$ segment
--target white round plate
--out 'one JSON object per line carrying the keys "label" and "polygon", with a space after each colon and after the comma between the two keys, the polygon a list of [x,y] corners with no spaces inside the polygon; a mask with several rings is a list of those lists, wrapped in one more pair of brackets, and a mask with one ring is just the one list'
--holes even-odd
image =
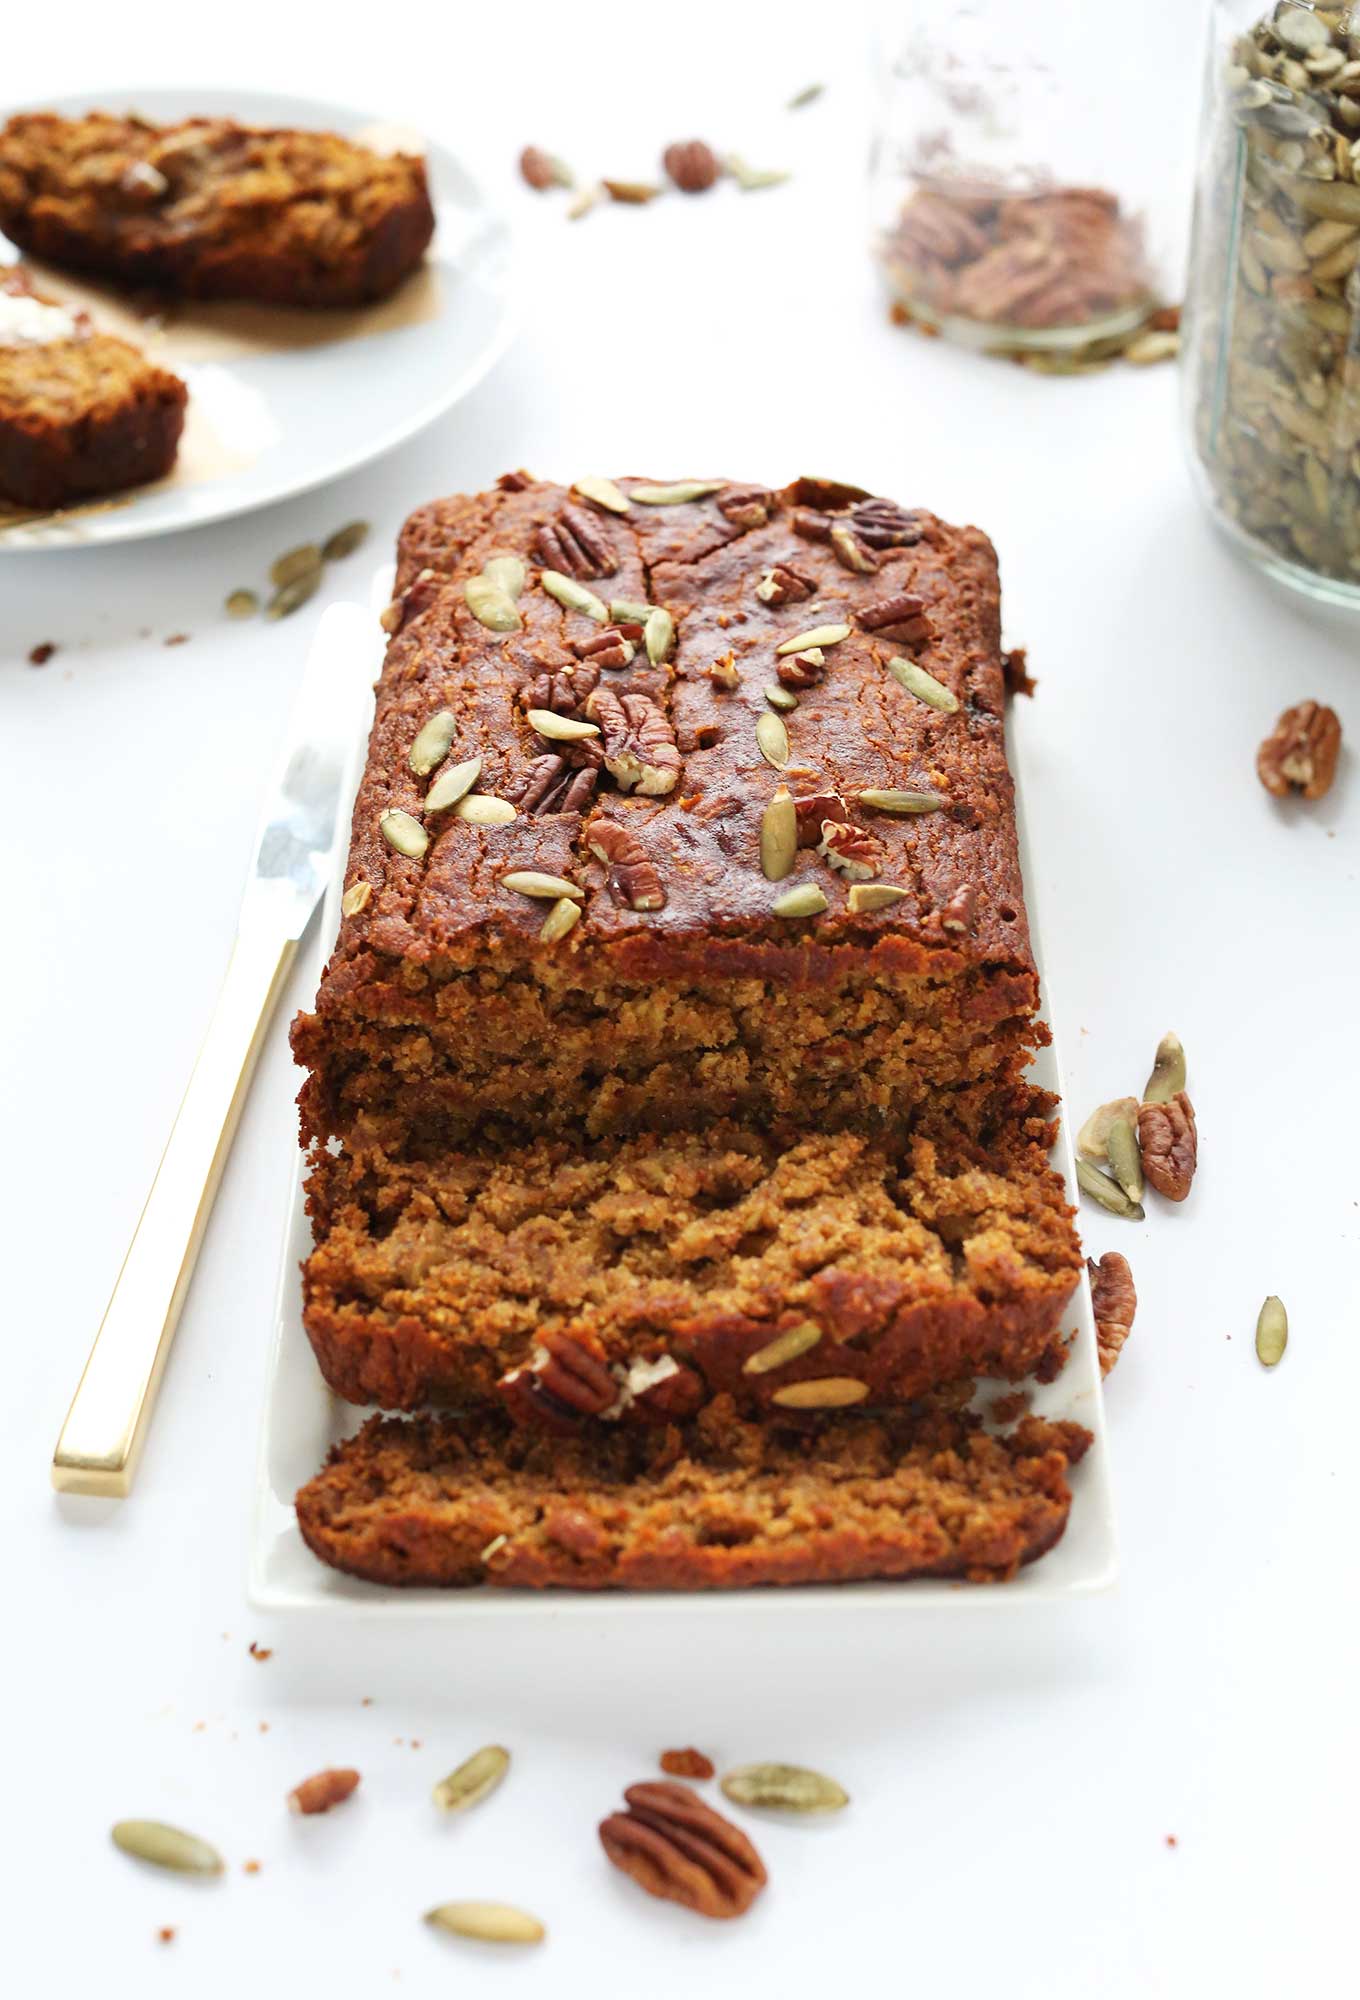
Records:
{"label": "white round plate", "polygon": [[[442,415],[482,379],[508,344],[513,328],[510,230],[457,159],[440,145],[355,109],[301,97],[247,90],[152,90],[49,100],[41,108],[75,116],[94,108],[134,110],[161,123],[195,115],[231,117],[244,124],[326,129],[394,148],[424,149],[438,228],[424,264],[389,301],[338,314],[212,302],[176,304],[165,324],[137,314],[138,302],[45,266],[33,265],[39,288],[62,298],[87,299],[98,321],[131,337],[187,382],[191,401],[177,468],[163,481],[62,513],[0,519],[0,552],[109,544],[206,524],[280,500],[341,476],[405,440]],[[0,263],[16,255],[0,235]]]}

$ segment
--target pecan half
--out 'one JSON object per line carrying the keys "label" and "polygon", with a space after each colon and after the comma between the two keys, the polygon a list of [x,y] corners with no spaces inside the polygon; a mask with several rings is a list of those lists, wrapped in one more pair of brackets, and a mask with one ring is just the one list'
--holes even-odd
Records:
{"label": "pecan half", "polygon": [[817,846],[822,837],[823,823],[827,820],[845,822],[847,818],[847,809],[844,799],[838,794],[827,792],[794,799],[797,822],[799,848],[808,848]]}
{"label": "pecan half", "polygon": [[1098,1262],[1088,1258],[1101,1375],[1107,1375],[1115,1365],[1133,1323],[1137,1303],[1136,1292],[1129,1263],[1121,1253],[1112,1251],[1104,1254]]}
{"label": "pecan half", "polygon": [[650,1894],[716,1919],[731,1919],[744,1913],[764,1887],[768,1876],[757,1851],[741,1831],[709,1807],[687,1786],[658,1780],[634,1785],[625,1790],[627,1810],[610,1814],[600,1825],[599,1837],[609,1860]]}
{"label": "pecan half", "polygon": [[504,795],[524,813],[584,813],[597,790],[601,754],[598,743],[587,742],[575,745],[565,754],[549,753],[532,760],[524,777],[506,784]]}
{"label": "pecan half", "polygon": [[774,513],[777,503],[774,495],[766,488],[754,485],[733,485],[719,493],[716,498],[717,507],[735,527],[745,530],[755,529],[766,524]]}
{"label": "pecan half", "polygon": [[880,873],[887,851],[883,842],[868,830],[848,822],[828,819],[823,822],[817,850],[828,862],[831,867],[842,872],[851,880],[867,880]]}
{"label": "pecan half", "polygon": [[814,594],[816,587],[815,582],[787,564],[777,563],[765,569],[755,588],[755,595],[761,602],[775,606],[807,598]]}
{"label": "pecan half", "polygon": [[545,709],[566,717],[578,717],[588,696],[599,683],[600,673],[598,665],[592,664],[542,672],[522,684],[519,690],[519,700],[524,710]]}
{"label": "pecan half", "polygon": [[1283,711],[1271,735],[1262,742],[1257,754],[1256,769],[1261,782],[1272,795],[1282,798],[1296,792],[1311,801],[1326,795],[1332,784],[1341,744],[1341,724],[1334,710],[1309,700]]}
{"label": "pecan half", "polygon": [[800,690],[813,686],[822,679],[825,671],[825,655],[821,648],[811,648],[799,653],[778,659],[776,667],[777,678],[785,687]]}
{"label": "pecan half", "polygon": [[616,669],[628,666],[635,656],[637,644],[642,636],[642,627],[611,624],[589,638],[573,643],[572,649],[581,659],[593,661],[597,668]]}
{"label": "pecan half", "polygon": [[592,694],[586,704],[586,715],[599,725],[602,735],[604,765],[623,791],[658,797],[673,790],[681,773],[681,759],[670,724],[654,700],[642,694],[620,694],[600,686]]}
{"label": "pecan half", "polygon": [[819,542],[829,542],[832,524],[826,515],[806,507],[797,507],[791,515],[791,525],[794,532],[804,539]]}
{"label": "pecan half", "polygon": [[615,1402],[618,1388],[607,1365],[581,1342],[557,1329],[543,1333],[528,1363],[505,1374],[498,1386],[514,1420],[561,1432],[572,1431],[582,1419],[599,1416]]}
{"label": "pecan half", "polygon": [[924,600],[912,592],[899,592],[858,607],[855,614],[864,629],[882,633],[912,645],[925,644],[931,636],[931,628]]}
{"label": "pecan half", "polygon": [[707,143],[699,140],[672,143],[663,153],[663,167],[676,187],[687,194],[707,191],[715,184],[720,172],[717,156]]}
{"label": "pecan half", "polygon": [[586,579],[616,573],[619,558],[599,519],[570,504],[563,504],[554,523],[541,524],[535,537],[534,552],[545,567],[557,569],[578,579]]}
{"label": "pecan half", "polygon": [[1138,1138],[1145,1179],[1168,1199],[1179,1202],[1188,1196],[1197,1164],[1197,1130],[1193,1106],[1183,1089],[1165,1103],[1143,1103],[1138,1113]]}
{"label": "pecan half", "polygon": [[915,546],[924,536],[924,527],[919,514],[903,508],[892,500],[875,497],[861,502],[852,509],[851,519],[858,539],[873,549]]}
{"label": "pecan half", "polygon": [[504,473],[498,477],[496,484],[500,490],[510,492],[526,491],[534,482],[532,476],[525,470],[521,468]]}
{"label": "pecan half", "polygon": [[633,831],[614,820],[600,819],[592,824],[586,837],[590,852],[608,866],[610,891],[622,906],[637,911],[657,910],[665,905],[666,895],[659,873]]}
{"label": "pecan half", "polygon": [[974,925],[976,909],[976,894],[971,884],[965,883],[953,893],[940,910],[941,925],[943,929],[962,933],[970,932]]}

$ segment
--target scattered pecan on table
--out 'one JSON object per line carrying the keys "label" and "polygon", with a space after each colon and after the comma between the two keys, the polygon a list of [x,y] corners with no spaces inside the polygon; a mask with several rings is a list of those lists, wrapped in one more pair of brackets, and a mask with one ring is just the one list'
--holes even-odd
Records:
{"label": "scattered pecan on table", "polygon": [[663,163],[666,172],[676,187],[685,193],[698,193],[709,190],[718,179],[720,170],[718,158],[711,147],[700,139],[672,143],[664,150]]}
{"label": "scattered pecan on table", "polygon": [[1131,1328],[1136,1311],[1137,1297],[1130,1266],[1126,1258],[1118,1251],[1104,1253],[1098,1262],[1088,1258],[1101,1375],[1106,1375],[1113,1369]]}
{"label": "scattered pecan on table", "polygon": [[1275,797],[1286,797],[1296,793],[1311,801],[1323,797],[1332,785],[1341,745],[1341,725],[1335,711],[1310,699],[1283,711],[1271,735],[1262,742],[1257,754],[1256,767],[1261,783]]}
{"label": "scattered pecan on table", "polygon": [[1180,1090],[1165,1103],[1143,1103],[1138,1114],[1138,1137],[1143,1171],[1147,1181],[1160,1193],[1172,1201],[1183,1201],[1189,1193],[1197,1163],[1197,1129],[1193,1108],[1185,1090]]}
{"label": "scattered pecan on table", "polygon": [[610,1861],[653,1896],[673,1901],[713,1919],[731,1919],[744,1913],[764,1887],[768,1877],[760,1856],[745,1835],[684,1785],[659,1781],[636,1784],[625,1789],[626,1810],[612,1813],[599,1825],[600,1840]]}

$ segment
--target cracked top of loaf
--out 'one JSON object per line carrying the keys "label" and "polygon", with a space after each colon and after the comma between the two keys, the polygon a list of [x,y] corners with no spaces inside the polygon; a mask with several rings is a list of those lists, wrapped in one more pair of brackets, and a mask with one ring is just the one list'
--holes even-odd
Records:
{"label": "cracked top of loaf", "polygon": [[[863,954],[886,971],[996,966],[1032,979],[1005,740],[998,573],[994,550],[984,534],[830,481],[802,479],[779,491],[725,481],[582,480],[570,488],[511,473],[492,492],[432,502],[406,522],[369,754],[355,809],[342,934],[324,984],[336,1000],[375,954],[419,964],[559,955],[637,975],[718,971],[818,983],[821,968]],[[505,876],[558,878],[576,903],[541,934],[557,898],[505,886]]]}

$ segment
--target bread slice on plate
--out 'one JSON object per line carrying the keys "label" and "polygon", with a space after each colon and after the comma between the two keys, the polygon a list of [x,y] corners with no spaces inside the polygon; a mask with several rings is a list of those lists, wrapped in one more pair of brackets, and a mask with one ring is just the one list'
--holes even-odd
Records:
{"label": "bread slice on plate", "polygon": [[35,291],[22,271],[0,275],[0,500],[14,507],[43,510],[60,508],[163,477],[174,464],[185,416],[187,389],[178,377],[148,360],[130,343],[95,329],[87,315],[56,304]]}
{"label": "bread slice on plate", "polygon": [[60,266],[179,296],[251,300],[300,307],[352,306],[383,298],[421,262],[435,223],[422,159],[405,155],[381,155],[334,133],[244,127],[226,119],[191,119],[163,127],[137,117],[92,113],[79,119],[39,112],[14,116],[0,131],[0,228],[24,251]]}

